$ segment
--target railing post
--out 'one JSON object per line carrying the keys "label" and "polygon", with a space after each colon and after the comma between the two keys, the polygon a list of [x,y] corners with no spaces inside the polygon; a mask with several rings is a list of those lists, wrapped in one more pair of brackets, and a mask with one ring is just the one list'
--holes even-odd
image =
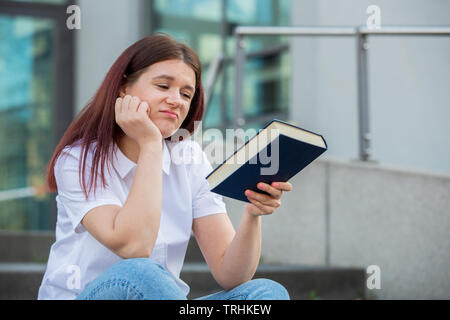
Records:
{"label": "railing post", "polygon": [[279,35],[302,36],[356,36],[357,58],[358,112],[358,122],[359,159],[363,161],[369,161],[371,157],[371,141],[369,105],[368,54],[369,45],[367,40],[369,35],[402,36],[450,36],[450,30],[449,26],[441,27],[394,27],[384,26],[383,28],[372,30],[362,26],[358,28],[348,27],[262,27],[243,26],[235,28],[236,46],[236,51],[235,64],[236,68],[235,99],[235,116],[234,123],[235,127],[242,127],[245,123],[243,108],[243,78],[245,74],[245,59],[244,36],[253,35]]}
{"label": "railing post", "polygon": [[234,123],[234,129],[242,127],[245,123],[243,108],[243,87],[244,81],[245,55],[245,50],[243,34],[235,33],[236,37],[236,45],[235,68],[236,75],[235,90],[235,97],[234,116],[235,114]]}
{"label": "railing post", "polygon": [[358,29],[357,36],[357,72],[358,94],[358,108],[359,126],[358,130],[359,148],[359,159],[363,161],[368,161],[371,155],[370,148],[371,139],[370,134],[370,123],[368,89],[368,72],[367,57],[369,46],[367,39],[367,35]]}
{"label": "railing post", "polygon": [[[219,54],[216,58],[213,59],[211,63],[209,68],[208,77],[205,84],[204,97],[204,104],[207,109],[209,105],[212,97],[214,88],[214,84],[215,84],[219,73],[222,67],[223,61],[223,54]],[[206,115],[206,111],[205,109],[205,113]]]}

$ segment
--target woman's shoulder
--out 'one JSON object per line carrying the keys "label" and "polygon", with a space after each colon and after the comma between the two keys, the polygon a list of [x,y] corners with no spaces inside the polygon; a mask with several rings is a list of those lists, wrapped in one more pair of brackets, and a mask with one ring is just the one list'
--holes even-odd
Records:
{"label": "woman's shoulder", "polygon": [[[69,145],[65,146],[58,157],[57,161],[57,165],[67,161],[74,161],[78,162],[82,157],[83,151],[83,146],[81,140],[79,140]],[[94,140],[89,147],[87,155],[87,160],[89,161],[96,147],[96,143]]]}

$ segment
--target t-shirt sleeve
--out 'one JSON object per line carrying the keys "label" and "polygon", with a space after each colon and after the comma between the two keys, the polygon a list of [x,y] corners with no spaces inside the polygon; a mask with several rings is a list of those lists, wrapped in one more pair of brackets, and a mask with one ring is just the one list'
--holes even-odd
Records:
{"label": "t-shirt sleeve", "polygon": [[[54,170],[58,191],[58,203],[63,206],[69,220],[75,232],[80,233],[86,231],[81,222],[86,213],[97,207],[105,205],[112,205],[123,206],[118,197],[114,193],[110,186],[103,187],[100,175],[98,175],[97,182],[97,188],[94,196],[93,188],[89,193],[87,200],[82,187],[79,175],[79,160],[80,154],[76,151],[63,151],[56,162]],[[89,183],[91,166],[90,165],[90,158],[88,157],[86,162],[85,181]],[[105,167],[105,175],[108,171]]]}
{"label": "t-shirt sleeve", "polygon": [[206,177],[212,170],[212,167],[206,155],[201,148],[199,144],[195,143],[194,151],[196,160],[192,168],[193,198],[193,217],[194,219],[214,214],[223,213],[227,213],[225,204],[222,196],[212,192]]}

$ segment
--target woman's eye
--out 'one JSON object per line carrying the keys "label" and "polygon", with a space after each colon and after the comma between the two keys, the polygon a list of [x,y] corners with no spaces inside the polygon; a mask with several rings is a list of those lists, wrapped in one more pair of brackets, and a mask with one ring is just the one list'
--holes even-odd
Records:
{"label": "woman's eye", "polygon": [[161,85],[157,85],[157,87],[164,89],[168,89],[168,86],[163,84],[159,84]]}
{"label": "woman's eye", "polygon": [[188,94],[184,94],[182,95],[188,99],[189,99],[192,97]]}

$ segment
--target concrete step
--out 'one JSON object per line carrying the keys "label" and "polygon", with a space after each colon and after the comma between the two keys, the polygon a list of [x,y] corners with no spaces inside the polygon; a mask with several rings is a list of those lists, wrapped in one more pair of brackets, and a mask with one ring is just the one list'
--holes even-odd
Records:
{"label": "concrete step", "polygon": [[185,263],[189,262],[196,263],[204,263],[205,261],[202,253],[198,246],[197,242],[194,236],[193,235],[190,239],[187,249],[185,259]]}
{"label": "concrete step", "polygon": [[[336,300],[365,299],[365,270],[357,268],[322,267],[289,265],[274,265],[260,264],[253,279],[262,278],[269,279],[277,282],[285,286],[293,300],[304,300],[313,299]],[[216,282],[211,274],[207,265],[203,263],[186,263],[183,268],[180,277],[192,287],[188,298],[192,299],[214,293],[222,290]]]}
{"label": "concrete step", "polygon": [[[364,299],[365,273],[363,269],[331,268],[298,266],[278,265],[260,265],[254,278],[266,278],[279,282],[285,286],[293,299]],[[10,300],[35,299],[45,271],[45,264],[37,263],[0,263],[0,300]],[[220,291],[221,289],[213,278],[207,265],[203,263],[185,263],[180,277],[191,286],[191,291],[188,298],[195,298]]]}
{"label": "concrete step", "polygon": [[37,294],[46,268],[46,264],[38,263],[0,263],[0,300],[32,300],[37,299]]}
{"label": "concrete step", "polygon": [[[55,240],[54,232],[18,232],[0,231],[0,299],[35,299],[45,270],[45,266],[51,246]],[[295,266],[283,265],[266,265],[262,264],[258,269],[254,278],[267,278],[281,283],[288,289],[292,299],[346,299],[365,298],[365,270],[348,268]],[[180,277],[191,286],[190,299],[216,292],[221,290],[213,278],[196,243],[195,238],[191,238],[186,255],[185,263]]]}
{"label": "concrete step", "polygon": [[51,246],[55,240],[55,232],[39,232],[7,231],[0,231],[0,262],[24,262],[45,263],[48,258]]}
{"label": "concrete step", "polygon": [[[0,231],[0,262],[21,262],[44,263],[47,261],[51,246],[55,240],[55,232],[34,232],[12,231]],[[185,260],[187,262],[204,262],[203,256],[194,237],[192,237],[189,243]]]}

